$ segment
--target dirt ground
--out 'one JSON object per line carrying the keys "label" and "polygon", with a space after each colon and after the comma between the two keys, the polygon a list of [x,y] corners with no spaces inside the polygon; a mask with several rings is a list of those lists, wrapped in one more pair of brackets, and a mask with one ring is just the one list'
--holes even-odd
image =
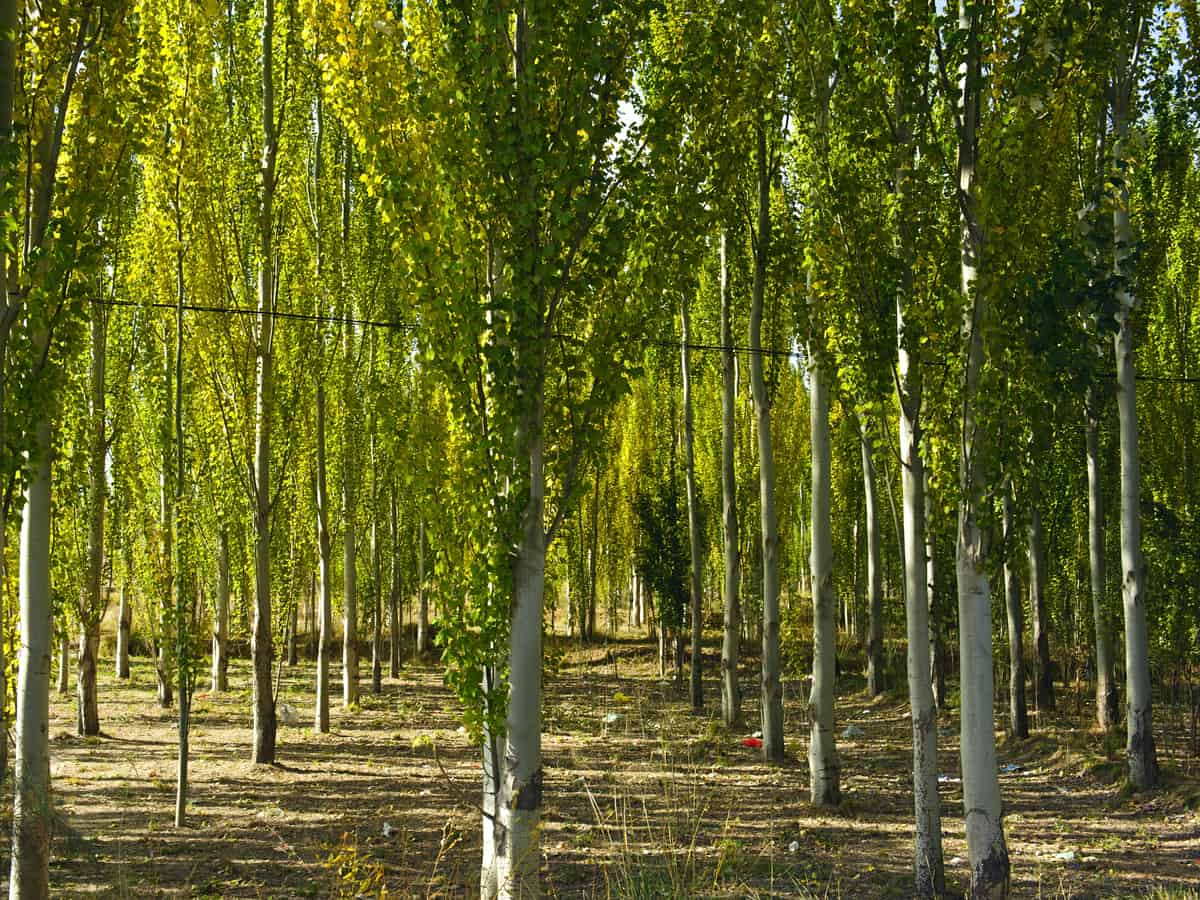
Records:
{"label": "dirt ground", "polygon": [[[296,707],[302,725],[280,728],[277,767],[250,765],[249,663],[234,662],[229,693],[199,692],[194,703],[189,827],[173,828],[176,737],[174,711],[158,709],[149,660],[135,658],[132,681],[118,683],[105,659],[100,683],[102,737],[74,738],[74,698],[55,695],[52,702],[52,776],[59,819],[51,869],[54,896],[320,897],[350,896],[463,897],[477,895],[480,837],[478,752],[458,728],[457,704],[434,665],[411,662],[375,696],[364,679],[360,708],[348,713],[335,704],[332,733],[320,737],[311,730],[313,664],[284,671],[281,700]],[[546,677],[544,887],[549,897],[907,897],[912,837],[909,728],[902,689],[869,703],[861,693],[861,679],[842,678],[837,712],[844,802],[838,810],[816,809],[807,802],[806,715],[799,683],[787,683],[788,764],[770,768],[740,742],[749,731],[730,733],[720,726],[716,678],[705,680],[708,718],[694,717],[682,692],[658,679],[654,645],[633,640],[568,650],[557,673]],[[1171,734],[1171,711],[1155,715],[1169,788],[1150,796],[1130,797],[1119,788],[1119,744],[1089,730],[1087,707],[1066,696],[1058,718],[1043,717],[1029,742],[1001,742],[1002,782],[1015,897],[1191,897],[1200,880],[1200,817],[1195,810],[1200,761],[1172,754],[1187,741]],[[939,727],[947,888],[961,893],[967,874],[957,756],[957,718],[950,711]],[[757,722],[757,681],[751,665],[743,670],[746,722]],[[716,673],[715,654],[704,661]]]}

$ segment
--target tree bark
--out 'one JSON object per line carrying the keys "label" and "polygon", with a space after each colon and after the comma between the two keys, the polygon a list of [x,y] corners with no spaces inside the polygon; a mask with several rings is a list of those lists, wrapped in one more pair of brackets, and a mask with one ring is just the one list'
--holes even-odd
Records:
{"label": "tree bark", "polygon": [[837,605],[833,586],[831,504],[831,461],[828,388],[819,357],[810,343],[809,358],[811,437],[811,579],[813,594],[814,649],[812,686],[809,704],[810,738],[808,754],[811,802],[820,805],[837,805],[840,801],[840,766],[836,746],[834,711],[836,667]]}
{"label": "tree bark", "polygon": [[[1130,781],[1136,791],[1152,790],[1160,780],[1152,724],[1152,701],[1145,602],[1145,577],[1141,546],[1139,445],[1136,400],[1136,376],[1130,315],[1135,305],[1130,272],[1133,237],[1128,211],[1129,193],[1125,180],[1120,180],[1114,210],[1114,271],[1123,278],[1117,291],[1118,309],[1116,316],[1118,329],[1114,339],[1121,460],[1121,544],[1122,588],[1126,641],[1127,752]],[[1125,173],[1124,145],[1127,129],[1127,108],[1131,87],[1122,76],[1118,81],[1113,103],[1114,161],[1118,171]]]}
{"label": "tree bark", "polygon": [[964,331],[966,359],[962,393],[959,500],[956,557],[959,614],[961,722],[960,749],[971,897],[983,899],[1008,897],[1011,865],[1004,836],[994,734],[991,610],[986,541],[981,522],[985,473],[983,463],[985,436],[978,423],[979,388],[984,360],[983,326],[987,316],[985,294],[977,289],[977,276],[983,241],[976,194],[977,132],[982,75],[980,59],[978,11],[966,0],[959,0],[959,28],[966,36],[966,57],[960,69],[959,91],[958,195],[961,217],[961,289],[965,306]]}
{"label": "tree bark", "polygon": [[884,691],[883,664],[883,599],[880,537],[872,441],[864,425],[861,437],[861,445],[864,485],[869,617],[869,635],[867,645],[867,692],[869,696],[876,696]]}
{"label": "tree bark", "polygon": [[50,568],[51,462],[51,429],[48,417],[36,424],[31,470],[26,489],[20,537],[19,584],[20,626],[16,719],[15,797],[13,810],[9,898],[16,900],[50,897],[49,868],[50,835],[52,816],[48,736],[52,630]]}
{"label": "tree bark", "polygon": [[1094,387],[1089,386],[1085,416],[1087,470],[1088,478],[1090,575],[1095,644],[1096,682],[1096,711],[1097,723],[1105,732],[1115,727],[1119,713],[1117,692],[1113,677],[1112,636],[1104,610],[1105,581],[1106,577],[1105,564],[1103,491],[1099,455],[1099,425],[1096,392]]}
{"label": "tree bark", "polygon": [[390,503],[391,569],[389,604],[390,619],[389,628],[389,675],[394,679],[399,677],[401,658],[400,627],[399,609],[401,594],[401,575],[399,545],[400,535],[399,530],[398,503],[396,485],[392,482],[390,492]]}
{"label": "tree bark", "polygon": [[64,618],[59,639],[59,657],[58,694],[65,696],[70,693],[69,661],[71,650],[71,645],[67,629],[67,624]]}
{"label": "tree bark", "polygon": [[1032,614],[1037,667],[1035,686],[1035,701],[1037,709],[1053,710],[1055,706],[1053,667],[1050,655],[1048,638],[1049,622],[1045,606],[1045,593],[1046,561],[1040,510],[1040,498],[1035,482],[1031,486],[1031,498],[1030,521],[1028,529],[1028,560],[1030,576],[1030,603]]}
{"label": "tree bark", "polygon": [[90,367],[89,378],[91,415],[89,441],[89,528],[86,599],[81,608],[77,675],[78,733],[82,736],[97,735],[100,730],[97,690],[97,661],[100,625],[107,604],[102,582],[104,554],[104,522],[107,487],[105,464],[107,452],[105,396],[107,321],[106,309],[99,305],[94,305],[90,325]]}
{"label": "tree bark", "polygon": [[763,559],[763,608],[761,706],[764,757],[767,761],[782,762],[784,758],[783,713],[780,650],[780,589],[778,560],[779,542],[775,505],[775,471],[770,422],[770,405],[765,382],[763,356],[761,352],[761,330],[771,234],[770,203],[771,169],[768,159],[766,124],[760,123],[757,129],[757,150],[756,155],[758,202],[750,326],[751,385],[756,416],[759,458],[761,538]]}
{"label": "tree bark", "polygon": [[[932,580],[927,571],[927,520],[926,473],[920,450],[922,390],[920,370],[904,334],[905,310],[912,297],[911,277],[907,275],[897,296],[897,331],[899,351],[898,382],[900,417],[899,423],[906,588],[905,595],[908,685],[913,735],[913,772],[915,823],[915,869],[914,896],[925,898],[941,897],[945,889],[938,786],[937,741],[937,715],[932,688],[930,653],[929,584]],[[910,226],[901,225],[901,259],[911,259],[912,237]],[[900,191],[907,190],[907,170],[902,168],[897,178]],[[900,195],[903,210],[905,194]]]}
{"label": "tree bark", "polygon": [[129,648],[131,635],[132,617],[132,607],[129,596],[129,582],[125,580],[122,584],[119,601],[118,622],[115,657],[115,674],[118,679],[130,679]]}
{"label": "tree bark", "polygon": [[211,688],[213,692],[222,692],[228,690],[228,639],[230,584],[229,549],[228,529],[222,526],[218,540],[218,572],[215,621],[213,630]]}
{"label": "tree bark", "polygon": [[1015,538],[1011,479],[1006,479],[1003,502],[1003,523],[1005,550],[1004,572],[1005,598],[1009,642],[1010,680],[1009,686],[1010,730],[1015,737],[1023,739],[1028,737],[1028,721],[1025,688],[1024,631],[1024,611],[1020,595],[1019,578],[1012,559]]}
{"label": "tree bark", "polygon": [[313,728],[319,733],[327,733],[329,729],[329,675],[330,659],[333,651],[332,616],[332,575],[331,542],[328,525],[329,499],[327,481],[325,430],[326,404],[324,385],[318,380],[316,391],[316,496],[319,560],[319,639],[317,657],[316,705]]}
{"label": "tree bark", "polygon": [[689,362],[690,314],[688,294],[685,289],[681,303],[682,336],[681,341],[681,361],[684,416],[685,470],[690,551],[690,597],[691,619],[690,698],[693,711],[700,712],[703,708],[703,695],[701,662],[703,589],[702,576],[703,554],[699,502],[696,485],[693,411]]}
{"label": "tree bark", "polygon": [[728,279],[727,231],[722,227],[720,239],[720,280],[722,367],[722,458],[721,462],[724,557],[724,629],[721,666],[722,702],[722,719],[731,728],[741,720],[741,697],[738,675],[741,629],[739,530],[737,510],[735,463],[735,363],[732,345],[731,302]]}
{"label": "tree bark", "polygon": [[259,233],[259,303],[256,392],[256,443],[254,469],[255,597],[252,633],[253,681],[253,736],[252,759],[255,764],[274,763],[276,754],[276,710],[272,684],[273,647],[270,554],[271,490],[270,472],[271,430],[274,399],[273,356],[273,315],[275,307],[275,270],[273,205],[275,181],[275,163],[278,146],[275,125],[273,58],[274,0],[263,0],[264,17],[262,35],[262,110],[264,141],[261,175],[261,198],[258,221]]}
{"label": "tree bark", "polygon": [[416,649],[418,654],[425,654],[429,648],[429,609],[428,598],[425,588],[425,569],[424,565],[425,531],[424,519],[422,518],[418,525],[418,577],[417,592],[418,618],[416,634]]}

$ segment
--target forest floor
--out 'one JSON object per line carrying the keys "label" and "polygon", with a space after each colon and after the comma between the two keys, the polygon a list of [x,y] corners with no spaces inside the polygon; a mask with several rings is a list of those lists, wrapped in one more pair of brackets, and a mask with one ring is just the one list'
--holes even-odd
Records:
{"label": "forest floor", "polygon": [[[382,694],[371,694],[367,659],[361,704],[353,713],[335,706],[331,733],[317,736],[311,728],[313,664],[283,671],[281,699],[297,707],[303,725],[279,728],[278,766],[251,766],[249,663],[235,661],[228,693],[198,692],[194,705],[189,826],[173,828],[176,741],[175,712],[156,706],[153,669],[145,658],[134,660],[133,680],[118,683],[105,659],[100,683],[102,737],[75,738],[73,697],[54,696],[51,710],[52,772],[58,821],[51,871],[54,896],[324,897],[367,896],[476,897],[480,847],[479,752],[459,729],[458,704],[434,665],[407,661],[398,680],[385,679]],[[707,717],[693,716],[684,693],[658,678],[655,646],[631,640],[567,649],[556,674],[546,677],[544,887],[549,897],[907,897],[912,841],[910,724],[900,688],[868,702],[860,678],[842,678],[837,709],[843,804],[835,810],[814,808],[807,801],[806,712],[799,681],[786,683],[788,764],[770,768],[720,724],[718,685],[706,679]],[[1153,896],[1190,899],[1200,881],[1200,760],[1173,756],[1188,743],[1156,708],[1156,730],[1169,788],[1147,796],[1130,796],[1120,788],[1120,742],[1090,730],[1090,710],[1067,695],[1056,717],[1041,716],[1034,738],[999,744],[1014,896],[1060,898]],[[962,893],[968,874],[958,771],[958,718],[951,712],[939,724],[947,888]],[[758,721],[757,690],[753,667],[743,669],[746,722]],[[717,672],[716,654],[705,657],[706,671]]]}

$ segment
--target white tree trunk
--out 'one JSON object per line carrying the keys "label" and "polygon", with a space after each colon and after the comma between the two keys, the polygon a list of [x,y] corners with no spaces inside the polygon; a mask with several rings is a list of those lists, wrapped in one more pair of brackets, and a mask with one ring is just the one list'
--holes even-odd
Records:
{"label": "white tree trunk", "polygon": [[222,527],[219,535],[218,552],[218,572],[215,619],[213,626],[211,688],[214,693],[228,690],[228,639],[230,584],[229,551],[229,541],[227,528]]}
{"label": "white tree trunk", "polygon": [[423,517],[418,523],[418,576],[417,593],[418,617],[416,635],[416,648],[418,655],[427,652],[429,648],[429,609],[428,598],[425,588],[425,574],[424,559],[425,541],[424,536],[425,530]]}
{"label": "white tree trunk", "polygon": [[837,606],[833,583],[831,504],[831,461],[828,386],[818,358],[810,344],[809,359],[811,438],[811,580],[813,595],[814,648],[812,686],[809,704],[810,738],[808,753],[811,803],[822,805],[837,805],[840,801],[840,764],[836,747],[834,705],[836,670]]}
{"label": "white tree trunk", "polygon": [[1024,631],[1024,611],[1020,595],[1019,580],[1012,558],[1014,540],[1013,505],[1011,479],[1006,479],[1003,502],[1003,529],[1006,552],[1003,571],[1009,646],[1010,667],[1009,700],[1011,733],[1018,738],[1028,738],[1028,724],[1025,688]]}
{"label": "white tree trunk", "polygon": [[390,620],[389,625],[389,674],[392,679],[399,678],[401,658],[399,606],[401,594],[401,576],[399,546],[400,537],[398,511],[397,487],[393,481],[390,491],[390,516],[391,556],[390,567],[391,571],[389,605]]}
{"label": "white tree trunk", "polygon": [[97,660],[100,637],[100,623],[107,605],[102,582],[104,554],[104,522],[107,487],[105,463],[107,453],[105,395],[107,311],[97,304],[92,310],[90,326],[90,390],[91,420],[89,424],[89,529],[86,598],[81,608],[77,676],[77,730],[80,735],[97,735],[100,730],[97,690]]}
{"label": "white tree trunk", "polygon": [[1105,580],[1104,511],[1099,452],[1099,439],[1095,389],[1089,386],[1087,408],[1085,416],[1089,512],[1089,545],[1090,575],[1095,642],[1096,686],[1096,715],[1098,725],[1106,732],[1115,726],[1118,714],[1118,701],[1113,675],[1111,633],[1104,610]]}
{"label": "white tree trunk", "polygon": [[904,306],[909,292],[904,290],[897,298],[897,328],[899,345],[900,441],[906,590],[905,595],[907,649],[907,670],[913,738],[913,775],[915,822],[915,872],[914,895],[923,898],[940,897],[945,889],[940,818],[940,801],[937,784],[937,715],[931,683],[929,601],[926,550],[926,511],[924,462],[920,452],[921,381],[904,339]]}
{"label": "white tree trunk", "polygon": [[50,835],[52,816],[48,743],[49,695],[52,639],[50,567],[51,463],[51,431],[49,419],[40,421],[34,432],[35,459],[26,489],[20,537],[19,584],[20,624],[16,721],[15,795],[13,808],[10,883],[9,893],[12,900],[42,899],[50,897],[49,872]]}
{"label": "white tree trunk", "polygon": [[[529,448],[529,495],[522,517],[521,530],[513,566],[513,597],[510,634],[508,700],[505,732],[497,758],[496,789],[489,799],[488,769],[485,765],[485,811],[494,802],[495,820],[485,823],[485,839],[482,894],[485,900],[523,900],[540,895],[538,875],[541,859],[539,840],[541,810],[543,802],[543,771],[541,757],[542,617],[546,540],[543,523],[544,489],[542,414],[539,400],[534,411],[524,426],[523,445]],[[497,892],[488,893],[494,883]],[[494,830],[489,838],[489,824]]]}
{"label": "white tree trunk", "polygon": [[[1140,466],[1136,401],[1136,378],[1130,317],[1135,304],[1129,269],[1133,243],[1133,233],[1128,214],[1129,189],[1121,182],[1114,211],[1114,269],[1128,279],[1118,291],[1117,331],[1114,341],[1120,438],[1122,590],[1126,640],[1127,752],[1130,781],[1136,791],[1150,790],[1158,784],[1159,772],[1152,726],[1152,704],[1145,602],[1145,579],[1141,545],[1140,500]],[[1119,169],[1123,169],[1128,94],[1119,86],[1113,108],[1114,157]]]}
{"label": "white tree trunk", "polygon": [[332,576],[331,542],[328,525],[329,500],[327,480],[325,429],[326,398],[323,383],[318,383],[316,393],[316,446],[317,459],[316,484],[319,563],[319,637],[317,661],[316,705],[313,728],[319,733],[328,733],[330,725],[329,668],[333,649]]}
{"label": "white tree trunk", "polygon": [[1031,486],[1031,499],[1030,520],[1028,528],[1028,559],[1030,583],[1030,604],[1036,655],[1035,703],[1037,709],[1053,710],[1055,706],[1053,671],[1049,650],[1048,630],[1049,622],[1045,606],[1045,553],[1040,511],[1040,499],[1035,481]]}
{"label": "white tree trunk", "polygon": [[762,124],[757,129],[758,232],[754,257],[754,272],[750,321],[750,344],[751,384],[757,424],[757,439],[759,455],[761,539],[763,560],[763,589],[761,707],[764,758],[769,761],[780,762],[784,759],[783,713],[780,649],[780,618],[779,541],[775,505],[775,472],[770,421],[770,406],[765,382],[763,358],[761,352],[761,329],[771,234],[770,205],[770,169],[767,156],[767,138]]}
{"label": "white tree trunk", "polygon": [[985,298],[976,285],[982,242],[975,187],[978,146],[975,134],[982,80],[977,13],[967,0],[959,0],[959,29],[966,34],[966,56],[960,71],[958,170],[961,219],[961,289],[965,305],[964,324],[966,363],[962,394],[960,489],[956,551],[960,649],[961,741],[960,745],[965,823],[970,867],[970,890],[973,898],[999,898],[1008,896],[1010,864],[1004,834],[996,758],[993,705],[994,699],[990,595],[985,537],[981,523],[985,471],[982,462],[985,441],[977,419],[979,386],[984,360],[983,328],[987,315]]}
{"label": "white tree trunk", "polygon": [[273,315],[275,307],[275,272],[273,207],[276,151],[273,57],[274,0],[263,0],[262,65],[264,150],[261,174],[261,203],[259,213],[259,305],[255,418],[256,440],[254,468],[255,596],[252,632],[253,681],[252,758],[255,763],[275,762],[276,712],[272,684],[273,646],[270,556],[271,492],[270,468],[272,419],[274,394],[273,363]]}
{"label": "white tree trunk", "polygon": [[861,436],[861,446],[864,483],[869,619],[869,633],[867,645],[867,694],[873,697],[883,692],[883,643],[884,639],[881,547],[872,441],[864,424]]}
{"label": "white tree trunk", "polygon": [[738,678],[741,626],[739,531],[737,508],[735,462],[734,455],[736,439],[735,420],[735,378],[730,294],[728,281],[727,232],[723,227],[720,238],[720,280],[722,364],[722,455],[721,459],[724,567],[724,627],[721,668],[722,702],[722,719],[727,726],[733,727],[741,718],[741,696]]}
{"label": "white tree trunk", "polygon": [[703,591],[702,578],[703,554],[699,502],[697,492],[695,471],[694,426],[689,365],[690,315],[688,295],[685,290],[681,304],[682,339],[681,344],[681,358],[684,423],[685,466],[690,557],[691,657],[690,662],[690,698],[693,711],[701,711],[703,707],[703,695],[701,661]]}

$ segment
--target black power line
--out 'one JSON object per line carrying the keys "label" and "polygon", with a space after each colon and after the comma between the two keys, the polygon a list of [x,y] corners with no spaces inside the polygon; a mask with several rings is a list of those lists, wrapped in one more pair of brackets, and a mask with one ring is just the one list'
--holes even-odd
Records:
{"label": "black power line", "polygon": [[[237,316],[266,316],[274,319],[383,328],[394,330],[415,331],[420,327],[416,322],[366,319],[277,310],[264,313],[255,308],[192,304],[183,304],[184,311]],[[689,350],[718,352],[728,350],[733,352],[783,358],[794,358],[802,355],[799,348],[787,350],[767,347],[756,349],[747,346],[689,342],[687,346]],[[153,302],[143,303],[135,301],[99,298],[91,298],[90,302],[100,305],[127,307],[143,307],[172,310],[178,309],[177,303]],[[1200,377],[1174,376],[1138,373],[1135,377],[1138,382],[1165,384],[1200,384]],[[673,349],[681,346],[680,342],[661,339],[646,339],[649,344]],[[1116,379],[1116,373],[1106,372],[1098,376],[1107,379]]]}

